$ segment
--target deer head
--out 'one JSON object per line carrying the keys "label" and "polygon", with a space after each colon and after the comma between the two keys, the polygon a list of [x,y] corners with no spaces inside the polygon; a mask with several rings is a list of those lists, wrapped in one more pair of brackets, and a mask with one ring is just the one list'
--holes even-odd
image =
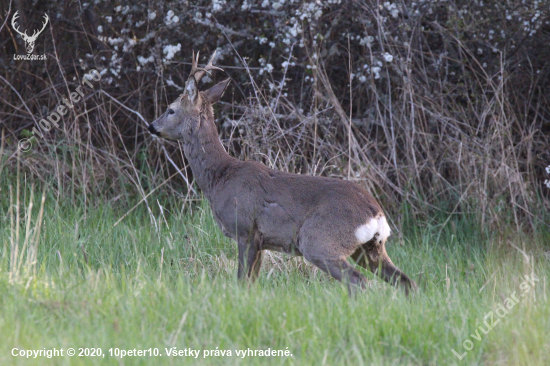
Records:
{"label": "deer head", "polygon": [[45,22],[43,23],[42,29],[38,30],[34,30],[32,36],[28,36],[26,32],[21,32],[16,25],[16,20],[18,17],[18,12],[17,10],[12,18],[12,26],[15,31],[22,36],[25,43],[26,50],[29,55],[33,51],[37,37],[42,33],[48,23],[49,19],[47,14],[44,15]]}
{"label": "deer head", "polygon": [[153,134],[167,139],[187,141],[202,128],[209,128],[207,121],[213,120],[213,116],[212,105],[220,99],[228,84],[231,79],[227,79],[202,92],[198,90],[198,83],[205,73],[210,73],[211,69],[224,71],[220,68],[212,65],[216,51],[212,56],[208,64],[203,68],[198,67],[199,52],[196,58],[193,51],[192,70],[185,84],[185,91],[177,100],[170,104],[165,113],[149,125],[149,131]]}

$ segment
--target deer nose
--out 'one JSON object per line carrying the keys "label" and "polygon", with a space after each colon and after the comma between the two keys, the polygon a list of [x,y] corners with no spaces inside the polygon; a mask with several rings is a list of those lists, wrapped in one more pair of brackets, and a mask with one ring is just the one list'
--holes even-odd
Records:
{"label": "deer nose", "polygon": [[157,130],[156,129],[153,124],[150,124],[148,128],[148,129],[150,133],[158,136],[159,135],[159,131]]}

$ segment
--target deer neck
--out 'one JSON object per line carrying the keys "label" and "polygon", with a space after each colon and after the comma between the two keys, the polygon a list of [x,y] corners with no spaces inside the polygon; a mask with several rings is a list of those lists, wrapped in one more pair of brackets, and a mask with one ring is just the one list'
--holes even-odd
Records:
{"label": "deer neck", "polygon": [[200,126],[190,139],[184,143],[184,152],[192,170],[194,178],[203,192],[209,197],[216,186],[221,182],[223,177],[226,173],[228,167],[233,164],[236,159],[232,158],[224,149],[219,139],[215,123],[207,118],[201,117]]}

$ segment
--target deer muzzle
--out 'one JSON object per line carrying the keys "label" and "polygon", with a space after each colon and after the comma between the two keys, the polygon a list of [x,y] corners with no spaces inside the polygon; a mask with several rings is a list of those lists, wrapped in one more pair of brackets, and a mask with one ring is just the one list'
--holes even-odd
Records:
{"label": "deer muzzle", "polygon": [[154,135],[160,136],[160,135],[159,131],[155,128],[153,124],[150,124],[148,128],[149,132]]}

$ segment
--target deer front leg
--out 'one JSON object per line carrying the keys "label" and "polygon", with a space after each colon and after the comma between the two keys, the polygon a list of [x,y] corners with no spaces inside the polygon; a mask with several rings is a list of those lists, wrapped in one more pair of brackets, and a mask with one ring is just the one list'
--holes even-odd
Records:
{"label": "deer front leg", "polygon": [[257,279],[259,271],[261,266],[262,258],[262,252],[259,247],[255,241],[251,242],[246,238],[240,238],[238,241],[238,279],[243,280],[246,278],[253,282]]}

